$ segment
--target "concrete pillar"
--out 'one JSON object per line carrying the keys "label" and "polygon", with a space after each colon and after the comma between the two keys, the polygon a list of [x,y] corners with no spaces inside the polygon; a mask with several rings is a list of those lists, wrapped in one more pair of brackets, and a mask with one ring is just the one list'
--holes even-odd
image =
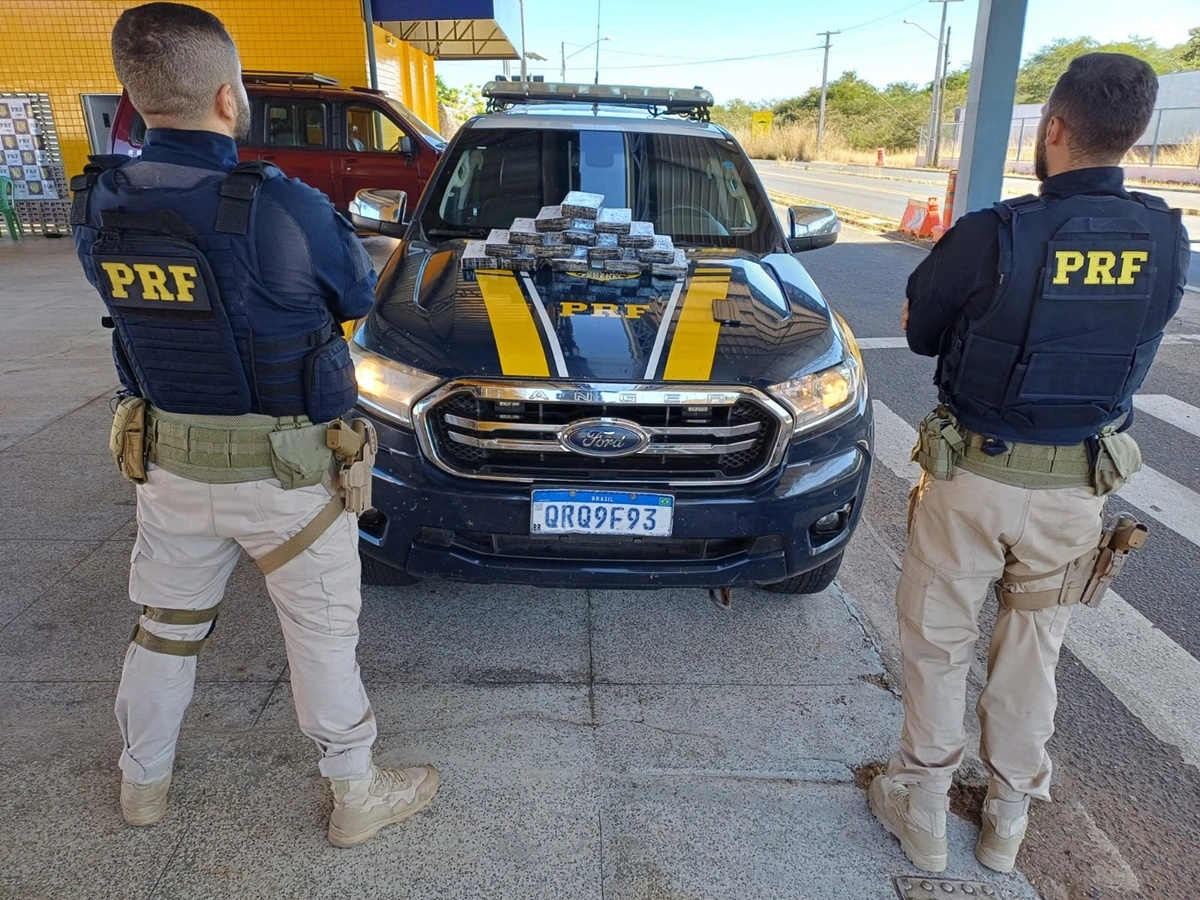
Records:
{"label": "concrete pillar", "polygon": [[1010,135],[1016,78],[1019,67],[1027,0],[979,0],[979,4],[965,121],[962,157],[960,161],[955,216],[987,207],[1001,198],[1004,167]]}

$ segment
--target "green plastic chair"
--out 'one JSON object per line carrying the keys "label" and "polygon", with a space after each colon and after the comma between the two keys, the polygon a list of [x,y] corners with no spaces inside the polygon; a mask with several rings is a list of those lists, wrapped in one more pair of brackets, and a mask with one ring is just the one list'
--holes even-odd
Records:
{"label": "green plastic chair", "polygon": [[0,213],[5,219],[10,236],[16,241],[21,238],[23,231],[13,204],[13,181],[6,176],[0,176]]}

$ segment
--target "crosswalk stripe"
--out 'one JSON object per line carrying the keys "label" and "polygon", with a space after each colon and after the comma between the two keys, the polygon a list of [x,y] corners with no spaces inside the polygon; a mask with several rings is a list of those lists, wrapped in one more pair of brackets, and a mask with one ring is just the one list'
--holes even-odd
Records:
{"label": "crosswalk stripe", "polygon": [[[1175,746],[1189,763],[1200,767],[1200,662],[1111,589],[1097,610],[1077,610],[1067,631],[1067,647],[1158,739]],[[916,480],[920,470],[907,456],[917,438],[917,431],[880,401],[875,401],[875,457],[907,484]],[[1141,469],[1134,482],[1151,472],[1150,486],[1143,488],[1136,501],[1129,497],[1125,487],[1120,495],[1142,510],[1141,503],[1163,504],[1159,510],[1145,510],[1174,530],[1186,529],[1189,541],[1200,537],[1183,519],[1188,515],[1200,515],[1200,511],[1183,510],[1190,502],[1176,493],[1188,489],[1149,469]],[[1176,486],[1163,495],[1164,483]]]}
{"label": "crosswalk stripe", "polygon": [[[1200,548],[1200,495],[1148,466],[1144,466],[1118,493],[1121,498]],[[916,437],[915,429],[879,401],[874,401],[876,420],[876,455],[890,469],[905,480],[914,481],[919,477],[919,470],[908,458]]]}
{"label": "crosswalk stripe", "polygon": [[[1159,740],[1177,747],[1187,762],[1200,767],[1200,662],[1111,589],[1097,610],[1081,609],[1073,617],[1066,636],[1066,646]],[[1145,510],[1173,530],[1186,529],[1184,536],[1195,543],[1200,534],[1184,520],[1187,515],[1200,515],[1200,507],[1188,513],[1189,504],[1200,500],[1189,490],[1146,468],[1133,481],[1152,475],[1136,500],[1128,495],[1128,484],[1120,493],[1127,501],[1143,509],[1142,503],[1162,503],[1158,510]],[[873,403],[876,427],[875,454],[879,461],[907,484],[916,480],[920,470],[909,458],[909,451],[916,439],[916,430],[877,399]],[[1177,491],[1192,494],[1192,500],[1181,498]]]}
{"label": "crosswalk stripe", "polygon": [[1097,609],[1078,609],[1070,620],[1065,641],[1068,648],[1109,690],[1161,740],[1177,747],[1186,763],[1200,767],[1200,662],[1111,589]]}
{"label": "crosswalk stripe", "polygon": [[1137,410],[1144,412],[1195,436],[1200,437],[1200,409],[1168,395],[1143,394],[1135,396],[1135,406]]}

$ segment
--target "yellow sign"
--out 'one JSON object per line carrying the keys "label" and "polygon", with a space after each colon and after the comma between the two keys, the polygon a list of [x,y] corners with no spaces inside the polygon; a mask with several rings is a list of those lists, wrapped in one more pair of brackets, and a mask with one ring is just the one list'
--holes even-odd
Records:
{"label": "yellow sign", "polygon": [[761,137],[765,137],[769,132],[773,124],[773,113],[769,111],[760,111],[752,114],[752,122],[751,135],[756,138]]}

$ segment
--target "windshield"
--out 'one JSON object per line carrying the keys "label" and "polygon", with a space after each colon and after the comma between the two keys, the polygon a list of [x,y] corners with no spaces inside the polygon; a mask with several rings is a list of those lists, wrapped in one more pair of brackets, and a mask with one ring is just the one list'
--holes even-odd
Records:
{"label": "windshield", "polygon": [[676,244],[741,249],[760,254],[777,250],[780,239],[769,204],[761,193],[743,154],[732,141],[702,136],[616,131],[529,129],[478,129],[462,134],[436,184],[429,190],[421,224],[428,237],[481,236],[491,228],[508,228],[516,217],[535,217],[542,207],[557,204],[572,190],[603,194],[606,208],[631,208],[633,219],[652,222],[657,233],[671,236]]}
{"label": "windshield", "polygon": [[402,104],[386,97],[387,104],[400,119],[414,131],[420,134],[435,146],[444,147],[447,141],[435,130]]}

